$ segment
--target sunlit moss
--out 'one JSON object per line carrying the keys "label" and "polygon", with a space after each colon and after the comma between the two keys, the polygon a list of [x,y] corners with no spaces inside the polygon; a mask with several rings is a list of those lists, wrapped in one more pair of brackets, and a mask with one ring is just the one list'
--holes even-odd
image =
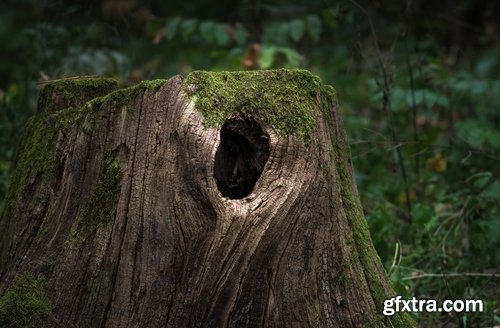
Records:
{"label": "sunlit moss", "polygon": [[318,106],[317,93],[327,89],[327,96],[334,96],[333,88],[325,89],[319,78],[304,70],[280,69],[276,70],[229,72],[213,72],[195,71],[187,76],[184,89],[195,103],[197,109],[203,114],[205,126],[221,125],[231,113],[248,108],[252,109],[263,122],[269,124],[279,133],[286,135],[294,135],[306,141],[312,137],[315,126],[315,121],[313,113],[313,107]]}
{"label": "sunlit moss", "polygon": [[166,80],[162,79],[155,79],[157,80],[144,81],[136,85],[127,88],[119,89],[104,95],[104,96],[95,98],[91,100],[86,104],[85,109],[97,109],[101,108],[105,104],[113,104],[113,107],[119,108],[125,105],[129,111],[133,110],[133,102],[137,96],[143,93],[147,90],[150,91],[155,91],[165,84]]}

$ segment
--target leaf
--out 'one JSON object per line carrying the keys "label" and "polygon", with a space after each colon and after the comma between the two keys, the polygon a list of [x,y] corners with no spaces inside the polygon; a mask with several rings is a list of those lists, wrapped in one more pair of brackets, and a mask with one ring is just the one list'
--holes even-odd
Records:
{"label": "leaf", "polygon": [[278,22],[278,23],[275,22],[265,26],[263,34],[263,42],[266,43],[277,44],[281,45],[287,43],[289,37],[290,31],[289,23]]}
{"label": "leaf", "polygon": [[456,131],[459,137],[470,145],[475,148],[481,149],[490,148],[496,149],[500,149],[500,131],[493,126],[490,122],[476,119],[468,119],[457,122],[455,126]]}
{"label": "leaf", "polygon": [[202,36],[204,40],[208,43],[214,43],[215,41],[215,28],[216,24],[212,21],[203,21],[200,25],[199,27],[201,36]]}
{"label": "leaf", "polygon": [[180,17],[175,17],[171,19],[170,19],[165,27],[165,36],[167,40],[171,40],[175,35],[177,32],[181,19]]}
{"label": "leaf", "polygon": [[484,190],[480,193],[480,196],[493,201],[500,199],[500,183],[497,181],[496,181],[491,184]]}
{"label": "leaf", "polygon": [[326,25],[332,29],[336,27],[337,23],[337,18],[338,14],[337,10],[333,9],[334,8],[330,8],[323,11],[322,14],[323,19]]}
{"label": "leaf", "polygon": [[214,31],[215,33],[215,37],[216,43],[220,46],[225,46],[229,44],[230,40],[230,38],[226,30],[224,25],[220,24],[216,24],[215,27]]}
{"label": "leaf", "polygon": [[[408,203],[407,198],[406,192],[403,191],[398,195],[398,199],[399,203],[404,204]],[[412,189],[409,193],[409,197],[411,203],[412,202],[416,199],[416,194]]]}
{"label": "leaf", "polygon": [[462,80],[451,80],[449,87],[454,91],[458,93],[472,94],[478,96],[485,94],[489,90],[489,85],[488,80],[483,80],[479,79],[477,80],[467,79]]}
{"label": "leaf", "polygon": [[317,16],[312,15],[308,15],[305,19],[306,25],[306,30],[308,34],[314,42],[318,42],[319,41],[322,30],[322,26],[321,21]]}
{"label": "leaf", "polygon": [[302,58],[300,54],[298,52],[291,48],[285,47],[279,47],[278,49],[281,54],[282,52],[285,56],[287,61],[286,67],[289,68],[294,68],[299,67],[300,61]]}
{"label": "leaf", "polygon": [[263,34],[262,38],[263,42],[270,43],[274,43],[277,32],[277,25],[275,24],[270,24],[265,26],[262,34]]}
{"label": "leaf", "polygon": [[420,106],[424,105],[429,107],[433,107],[436,103],[438,103],[440,96],[433,91],[428,89],[418,89],[413,91],[413,96],[411,90],[408,90],[406,96],[406,103],[409,107],[413,105],[413,98],[414,96],[415,104],[416,106]]}
{"label": "leaf", "polygon": [[293,19],[289,24],[289,34],[292,40],[296,42],[300,40],[302,37],[304,33],[305,29],[305,25],[303,21],[298,19]]}
{"label": "leaf", "polygon": [[479,58],[475,66],[475,71],[478,75],[487,76],[489,72],[491,72],[497,64],[498,62],[498,56],[493,53],[487,52],[487,53]]}
{"label": "leaf", "polygon": [[391,97],[392,109],[395,111],[400,111],[409,109],[409,107],[406,103],[405,100],[407,96],[407,91],[402,89],[399,87],[394,87],[391,93]]}
{"label": "leaf", "polygon": [[447,160],[439,153],[433,157],[426,160],[426,167],[431,170],[437,172],[442,173],[440,172],[445,172],[447,168]]}
{"label": "leaf", "polygon": [[261,47],[260,56],[258,61],[260,69],[266,69],[271,67],[274,61],[274,57],[276,49],[276,47],[272,46],[263,46]]}
{"label": "leaf", "polygon": [[289,24],[285,22],[286,23],[279,23],[276,25],[277,27],[276,33],[274,38],[276,41],[276,43],[282,45],[287,43],[289,39]]}
{"label": "leaf", "polygon": [[182,37],[186,42],[196,29],[198,23],[196,19],[186,19],[188,20],[184,20],[181,25],[182,33]]}
{"label": "leaf", "polygon": [[242,26],[237,26],[235,30],[235,37],[236,41],[240,46],[245,44],[247,41],[248,37],[248,33],[244,27]]}
{"label": "leaf", "polygon": [[479,172],[475,174],[474,174],[466,179],[466,182],[470,182],[473,181],[473,184],[474,188],[478,189],[482,189],[486,187],[490,181],[492,177],[493,176],[491,172]]}
{"label": "leaf", "polygon": [[116,51],[111,51],[109,54],[109,56],[114,62],[116,66],[121,67],[129,64],[129,62],[127,56],[123,53]]}

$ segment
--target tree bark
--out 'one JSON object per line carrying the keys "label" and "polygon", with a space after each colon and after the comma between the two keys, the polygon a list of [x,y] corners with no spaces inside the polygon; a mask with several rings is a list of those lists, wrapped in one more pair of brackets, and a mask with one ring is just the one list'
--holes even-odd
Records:
{"label": "tree bark", "polygon": [[[13,313],[26,313],[30,308],[10,301],[20,290],[30,294],[30,283],[19,284],[29,275],[33,285],[43,284],[43,299],[50,303],[50,310],[28,315],[33,326],[94,327],[406,327],[414,325],[405,315],[382,316],[383,300],[394,295],[380,261],[372,244],[357,193],[346,135],[333,93],[307,72],[280,70],[239,73],[196,73],[185,80],[178,75],[170,79],[145,82],[131,88],[117,90],[113,81],[93,78],[68,79],[49,83],[41,91],[37,113],[29,122],[20,150],[0,225],[3,236],[0,247],[0,319],[16,328]],[[278,116],[267,115],[264,108],[256,108],[270,96],[280,100],[273,114],[283,106],[306,108],[312,120],[304,126],[280,126],[294,110],[285,108]],[[210,100],[224,108],[224,101],[243,97],[231,113],[214,111],[220,118],[215,123],[205,107]],[[272,89],[292,85],[299,88],[313,88],[300,93],[302,104],[287,103],[293,95]],[[244,92],[231,84],[230,80],[252,79],[260,82]],[[212,75],[228,90],[224,95],[220,84],[205,94],[199,92]]]}

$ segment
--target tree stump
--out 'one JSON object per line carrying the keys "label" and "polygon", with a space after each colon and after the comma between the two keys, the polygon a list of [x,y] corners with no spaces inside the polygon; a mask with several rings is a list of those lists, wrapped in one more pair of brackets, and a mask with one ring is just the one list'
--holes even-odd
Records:
{"label": "tree stump", "polygon": [[0,324],[9,327],[387,327],[406,327],[415,325],[406,315],[382,316],[383,300],[394,295],[370,238],[355,185],[349,147],[333,89],[308,72],[299,70],[237,72],[193,72],[186,79],[176,76],[168,80],[145,81],[134,87],[118,90],[115,80],[99,78],[71,78],[48,83],[40,93],[37,113],[29,121],[20,149],[0,224]]}

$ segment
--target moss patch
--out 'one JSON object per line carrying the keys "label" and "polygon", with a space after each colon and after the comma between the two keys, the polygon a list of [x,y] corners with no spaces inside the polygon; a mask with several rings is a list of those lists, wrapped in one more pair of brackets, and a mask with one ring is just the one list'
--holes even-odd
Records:
{"label": "moss patch", "polygon": [[311,138],[315,127],[315,122],[312,109],[317,105],[317,92],[326,91],[324,100],[328,102],[328,97],[335,95],[332,87],[325,88],[319,78],[304,70],[277,69],[279,70],[228,72],[210,72],[196,71],[189,74],[186,79],[184,89],[195,103],[196,107],[203,115],[205,126],[211,126],[222,125],[231,113],[250,108],[257,113],[259,119],[273,127],[276,131],[285,135],[294,135],[306,141]]}
{"label": "moss patch", "polygon": [[[356,251],[356,255],[364,271],[364,275],[370,289],[371,294],[377,308],[379,315],[370,319],[368,326],[373,327],[399,327],[403,328],[410,327],[416,327],[416,324],[408,313],[397,313],[389,318],[382,315],[383,306],[384,300],[388,299],[394,296],[387,291],[379,275],[380,259],[374,247],[369,233],[369,229],[361,209],[361,205],[357,201],[352,190],[352,182],[347,163],[341,159],[347,156],[341,153],[341,149],[337,143],[333,145],[336,151],[336,165],[342,200],[353,235],[353,239]],[[355,259],[349,259],[347,263],[351,262]]]}
{"label": "moss patch", "polygon": [[109,152],[104,161],[104,167],[100,175],[96,186],[93,192],[84,203],[77,220],[77,225],[76,229],[70,232],[67,240],[73,247],[80,243],[95,235],[96,231],[107,223],[112,220],[114,214],[116,202],[118,198],[121,186],[120,183],[124,173],[117,160],[113,152]]}
{"label": "moss patch", "polygon": [[38,113],[28,120],[25,131],[25,135],[20,146],[21,151],[16,162],[16,168],[13,172],[11,178],[2,218],[9,219],[29,179],[38,176],[45,182],[57,175],[56,144],[59,134],[71,125],[79,120],[80,114],[80,107],[86,100],[109,93],[117,87],[117,80],[107,78],[83,77],[70,78],[52,81],[46,84],[41,91],[39,96]]}
{"label": "moss patch", "polygon": [[147,90],[150,91],[155,91],[165,84],[167,80],[161,79],[155,79],[157,80],[144,81],[136,85],[126,88],[117,90],[105,95],[101,97],[95,98],[91,100],[86,104],[85,108],[90,110],[99,109],[106,104],[113,104],[113,107],[118,108],[126,106],[129,111],[133,110],[133,102],[137,96],[143,93]]}
{"label": "moss patch", "polygon": [[75,108],[62,111],[54,112],[47,115],[39,114],[29,119],[26,126],[25,136],[20,147],[21,151],[15,164],[15,168],[10,179],[9,187],[1,217],[2,223],[5,228],[4,234],[0,244],[0,263],[4,257],[6,250],[5,246],[11,236],[12,222],[12,217],[23,192],[29,187],[31,182],[34,182],[32,188],[36,188],[37,184],[47,183],[54,180],[58,174],[59,166],[56,154],[56,144],[58,139],[59,133],[69,127],[74,122],[74,117],[77,116]]}
{"label": "moss patch", "polygon": [[50,113],[56,110],[78,106],[77,101],[84,102],[86,100],[91,99],[105,95],[115,90],[118,84],[117,79],[96,77],[76,77],[72,78],[51,81],[44,86],[39,95],[39,110]]}
{"label": "moss patch", "polygon": [[[39,95],[39,112],[28,120],[24,137],[20,146],[21,151],[16,162],[16,167],[12,175],[3,215],[10,216],[12,208],[16,206],[22,191],[30,177],[41,176],[43,181],[56,176],[57,168],[55,149],[58,136],[71,126],[76,126],[93,113],[86,110],[89,106],[97,109],[109,101],[114,102],[118,105],[129,104],[138,95],[146,90],[156,90],[164,84],[166,80],[145,81],[135,86],[114,91],[117,85],[117,80],[108,78],[82,77],[71,78],[51,81],[44,86]],[[86,99],[92,99],[84,104]]]}
{"label": "moss patch", "polygon": [[0,299],[0,327],[15,328],[41,327],[46,326],[46,321],[48,316],[52,310],[52,305],[44,290],[44,280],[40,278],[36,278],[29,273],[25,273],[15,279]]}

